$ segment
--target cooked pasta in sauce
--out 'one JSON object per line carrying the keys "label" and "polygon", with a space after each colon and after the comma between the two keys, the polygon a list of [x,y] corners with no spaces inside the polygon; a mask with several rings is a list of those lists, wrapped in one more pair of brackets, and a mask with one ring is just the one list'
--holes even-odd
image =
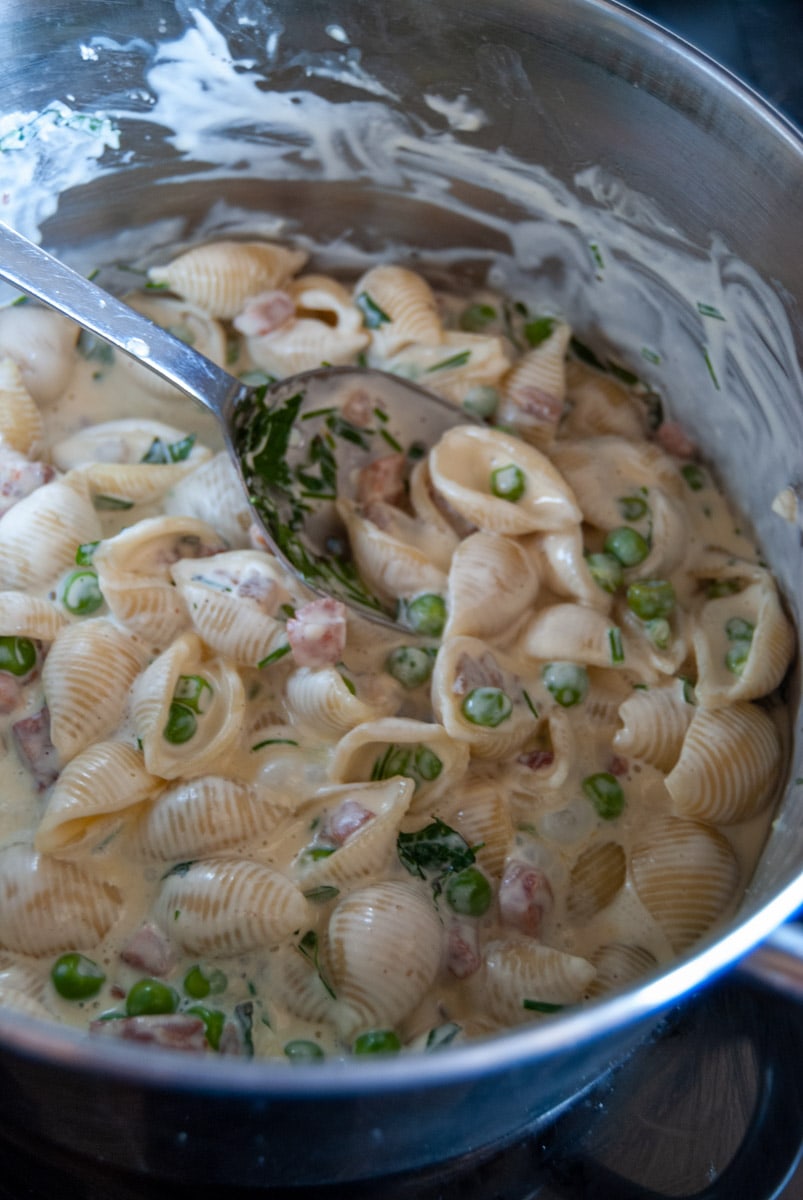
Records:
{"label": "cooked pasta in sauce", "polygon": [[683,953],[734,909],[763,843],[782,766],[785,711],[776,694],[795,647],[772,577],[687,438],[633,375],[597,363],[563,320],[490,293],[437,295],[423,277],[401,266],[377,265],[353,285],[304,271],[304,253],[264,243],[215,243],[150,271],[151,288],[129,299],[138,308],[255,383],[327,363],[363,363],[412,377],[478,419],[449,431],[427,455],[390,437],[371,395],[356,393],[328,418],[304,485],[321,491],[327,462],[357,438],[378,448],[337,508],[361,580],[401,613],[410,632],[382,627],[311,593],[268,552],[208,417],[145,370],[28,303],[0,312],[0,695],[3,790],[0,818],[0,999],[9,1006],[109,1035],[186,1050],[300,1059],[430,1048],[527,1022],[624,986]]}

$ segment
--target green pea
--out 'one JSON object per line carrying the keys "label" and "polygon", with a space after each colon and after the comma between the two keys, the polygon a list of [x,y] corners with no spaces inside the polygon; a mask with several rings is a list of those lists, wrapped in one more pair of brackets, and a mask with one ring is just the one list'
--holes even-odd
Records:
{"label": "green pea", "polygon": [[703,490],[707,482],[706,475],[702,468],[695,463],[686,463],[680,468],[681,474],[689,487],[693,491],[698,491]]}
{"label": "green pea", "polygon": [[306,1062],[324,1059],[324,1051],[318,1043],[307,1039],[295,1039],[288,1042],[284,1047],[284,1054],[293,1062]]}
{"label": "green pea", "polygon": [[174,745],[180,745],[190,741],[197,731],[197,720],[192,710],[182,703],[173,701],[170,706],[167,721],[162,732],[165,740]]}
{"label": "green pea", "polygon": [[547,689],[559,705],[566,708],[574,706],[582,701],[588,689],[588,676],[584,667],[568,662],[547,663],[542,670],[542,679]]}
{"label": "green pea", "polygon": [[98,541],[93,541],[79,545],[74,559],[77,566],[87,566],[91,564],[96,550],[100,542]]}
{"label": "green pea", "polygon": [[179,996],[174,989],[160,980],[149,978],[144,978],[135,983],[128,993],[125,1004],[127,1016],[131,1016],[173,1013],[178,1009]]}
{"label": "green pea", "polygon": [[623,810],[625,802],[624,794],[621,786],[613,774],[602,772],[587,776],[582,783],[583,791],[594,807],[600,817],[605,820],[613,820],[619,816]]}
{"label": "green pea", "polygon": [[490,490],[494,496],[512,502],[516,502],[524,495],[526,488],[526,481],[524,473],[517,465],[511,463],[491,471]]}
{"label": "green pea", "polygon": [[472,690],[465,698],[462,704],[462,712],[466,719],[473,724],[485,727],[495,728],[510,717],[513,709],[512,701],[502,689],[491,687],[481,687]]}
{"label": "green pea", "polygon": [[393,650],[386,661],[386,668],[391,676],[408,689],[413,689],[427,682],[431,676],[433,664],[433,656],[423,649],[415,646],[401,646]]}
{"label": "green pea", "polygon": [[631,567],[639,564],[647,558],[650,548],[646,539],[636,530],[628,526],[621,526],[611,531],[607,536],[604,543],[604,550],[614,556],[625,567]]}
{"label": "green pea", "polygon": [[675,594],[671,583],[664,580],[642,580],[631,583],[628,587],[626,594],[628,607],[641,619],[645,621],[668,617],[672,612],[675,606]]}
{"label": "green pea", "polygon": [[415,750],[413,767],[418,776],[425,782],[429,782],[438,778],[443,768],[442,760],[426,745],[419,745]]}
{"label": "green pea", "polygon": [[611,554],[603,553],[592,553],[587,556],[586,560],[589,571],[596,584],[607,592],[612,594],[616,592],[623,582],[623,573],[622,566],[618,559]]}
{"label": "green pea", "polygon": [[646,622],[645,629],[648,638],[652,644],[656,648],[660,650],[666,650],[670,644],[672,633],[671,627],[668,621],[663,618],[652,619]]}
{"label": "green pea", "polygon": [[99,586],[97,573],[89,569],[72,571],[63,584],[61,599],[64,606],[71,614],[78,616],[86,616],[98,610],[105,602]]}
{"label": "green pea", "polygon": [[440,595],[432,593],[426,593],[416,597],[406,605],[406,615],[409,626],[416,632],[425,636],[434,637],[440,637],[446,621],[446,605],[444,599]]}
{"label": "green pea", "polygon": [[725,628],[725,632],[729,641],[751,641],[753,637],[755,627],[752,623],[741,617],[734,617],[727,621]]}
{"label": "green pea", "polygon": [[30,673],[34,669],[37,659],[37,654],[34,642],[27,638],[12,636],[0,636],[0,671],[5,671],[17,677],[22,677]]}
{"label": "green pea", "polygon": [[199,965],[195,965],[187,973],[184,978],[183,987],[186,994],[194,999],[203,999],[211,993],[218,994],[225,991],[228,983],[227,978],[222,971],[213,970],[208,977]]}
{"label": "green pea", "polygon": [[458,914],[476,917],[482,916],[489,909],[492,899],[492,888],[487,878],[479,868],[472,866],[449,876],[445,888],[446,899],[452,909]]}
{"label": "green pea", "polygon": [[617,503],[623,518],[628,521],[634,521],[639,520],[646,516],[648,512],[648,506],[646,501],[642,497],[634,496],[625,496],[618,499]]}
{"label": "green pea", "polygon": [[468,390],[462,401],[462,406],[466,412],[483,419],[492,417],[497,408],[499,400],[499,394],[495,388],[485,385],[477,385]]}
{"label": "green pea", "polygon": [[95,962],[77,952],[65,953],[57,959],[51,970],[51,978],[54,986],[59,995],[68,1000],[78,1001],[90,998],[99,992],[106,978],[105,973]]}
{"label": "green pea", "polygon": [[738,676],[742,675],[749,657],[752,645],[752,639],[736,639],[731,642],[725,656],[725,663],[729,671]]}
{"label": "green pea", "polygon": [[225,1016],[224,1012],[201,1005],[194,1005],[187,1008],[185,1012],[199,1017],[204,1024],[206,1039],[211,1049],[217,1051],[225,1023]]}
{"label": "green pea", "polygon": [[174,699],[197,714],[202,714],[207,711],[213,697],[213,689],[207,680],[199,675],[183,676],[179,677],[174,692]]}
{"label": "green pea", "polygon": [[401,1042],[394,1030],[370,1030],[358,1036],[353,1045],[353,1054],[387,1054],[398,1053],[401,1048]]}

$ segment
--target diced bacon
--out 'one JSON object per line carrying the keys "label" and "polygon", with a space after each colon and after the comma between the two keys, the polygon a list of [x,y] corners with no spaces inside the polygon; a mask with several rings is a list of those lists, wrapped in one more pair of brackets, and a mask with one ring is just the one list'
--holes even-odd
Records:
{"label": "diced bacon", "polygon": [[326,815],[320,826],[317,839],[323,844],[339,847],[343,845],[350,837],[374,818],[376,814],[352,798],[347,798],[334,810]]}
{"label": "diced bacon", "polygon": [[376,459],[360,470],[357,481],[356,494],[357,501],[361,506],[370,505],[378,501],[398,506],[405,498],[405,477],[406,459],[403,453],[392,453]]}
{"label": "diced bacon", "polygon": [[242,1029],[237,1022],[230,1020],[224,1024],[218,1046],[218,1054],[232,1056],[242,1056],[245,1052],[245,1043]]}
{"label": "diced bacon", "polygon": [[0,715],[6,715],[12,712],[21,700],[23,692],[21,682],[8,672],[0,672]]}
{"label": "diced bacon", "polygon": [[28,460],[22,455],[8,447],[0,446],[0,518],[12,508],[17,502],[52,480],[55,476],[55,468],[50,464]]}
{"label": "diced bacon", "polygon": [[447,936],[447,955],[446,964],[449,971],[457,978],[464,979],[478,970],[481,964],[481,958],[479,948],[479,932],[476,923],[454,919],[450,923]]}
{"label": "diced bacon", "polygon": [[506,924],[532,937],[539,937],[543,915],[551,909],[553,902],[553,893],[546,875],[540,870],[524,862],[513,860],[507,864],[499,889],[499,901],[501,920]]}
{"label": "diced bacon", "polygon": [[519,410],[531,417],[544,426],[557,426],[563,411],[563,401],[556,396],[544,390],[531,386],[523,386],[514,390],[512,398]]}
{"label": "diced bacon", "polygon": [[49,711],[46,705],[38,712],[13,724],[11,730],[19,756],[33,776],[38,790],[44,790],[56,780],[60,770],[57,752],[51,741]]}
{"label": "diced bacon", "polygon": [[362,388],[357,388],[351,392],[341,407],[341,414],[345,420],[359,428],[367,428],[371,423],[374,413],[374,408],[380,407],[372,398],[369,392]]}
{"label": "diced bacon", "polygon": [[464,696],[475,689],[482,687],[491,687],[504,689],[505,683],[505,677],[494,657],[490,652],[485,652],[478,658],[474,658],[465,653],[461,655],[458,661],[453,686],[453,691],[456,696]]}
{"label": "diced bacon", "polygon": [[523,753],[517,757],[517,761],[532,770],[538,770],[552,765],[555,757],[553,751],[542,749],[539,749]]}
{"label": "diced bacon", "polygon": [[277,582],[269,577],[261,574],[257,571],[252,571],[236,585],[235,596],[254,600],[266,613],[271,614],[275,611],[279,600],[279,594],[282,590]]}
{"label": "diced bacon", "polygon": [[175,1013],[169,1014],[147,1015],[92,1021],[89,1026],[90,1033],[173,1049],[197,1053],[203,1052],[208,1048],[204,1024],[200,1017],[189,1014]]}
{"label": "diced bacon", "polygon": [[697,446],[688,436],[678,422],[672,421],[666,421],[661,424],[656,432],[656,439],[663,449],[675,456],[686,459],[694,457],[697,452]]}
{"label": "diced bacon", "polygon": [[329,598],[320,598],[301,607],[294,618],[288,619],[286,628],[289,642],[295,660],[298,665],[317,669],[335,664],[342,659],[346,643],[346,609],[344,604]]}
{"label": "diced bacon", "polygon": [[261,527],[256,522],[252,522],[249,527],[248,532],[248,538],[249,542],[254,549],[269,551],[271,550],[270,543]]}
{"label": "diced bacon", "polygon": [[609,773],[615,776],[622,776],[628,773],[629,767],[628,760],[618,755],[612,755],[608,765]]}
{"label": "diced bacon", "polygon": [[150,923],[146,923],[135,932],[122,949],[120,956],[123,961],[145,972],[150,976],[163,977],[167,975],[175,963],[175,955],[168,939],[161,929]]}
{"label": "diced bacon", "polygon": [[236,329],[247,337],[261,337],[272,333],[295,316],[295,305],[292,298],[285,292],[278,290],[261,292],[247,300],[241,313],[234,318],[233,324]]}

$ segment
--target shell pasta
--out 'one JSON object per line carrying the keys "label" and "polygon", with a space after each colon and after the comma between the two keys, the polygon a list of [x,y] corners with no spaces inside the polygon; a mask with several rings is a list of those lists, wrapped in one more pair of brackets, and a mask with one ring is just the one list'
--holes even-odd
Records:
{"label": "shell pasta", "polygon": [[24,346],[38,337],[42,310],[22,305],[12,315],[21,355],[0,358],[0,745],[5,763],[0,815],[0,1003],[106,1036],[152,1039],[173,1021],[175,1049],[303,1060],[424,1050],[544,1018],[629,985],[692,949],[733,912],[756,864],[782,777],[788,713],[778,694],[796,642],[775,583],[702,461],[669,452],[645,386],[590,365],[566,318],[481,289],[466,297],[439,291],[407,265],[377,264],[352,283],[306,268],[306,253],[272,243],[219,241],[150,268],[151,292],[131,300],[171,329],[188,329],[210,355],[253,382],[329,363],[364,364],[407,375],[467,413],[433,448],[400,442],[367,385],[330,410],[311,467],[367,442],[372,455],[331,503],[337,543],[368,589],[399,615],[399,626],[380,625],[308,590],[269,550],[215,432],[191,403],[59,325],[61,382],[39,387],[28,369]]}

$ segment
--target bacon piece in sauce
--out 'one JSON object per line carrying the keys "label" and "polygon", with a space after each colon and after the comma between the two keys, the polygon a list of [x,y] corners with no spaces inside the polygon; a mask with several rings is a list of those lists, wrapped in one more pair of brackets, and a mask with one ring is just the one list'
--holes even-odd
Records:
{"label": "bacon piece in sauce", "polygon": [[480,687],[493,687],[505,690],[505,677],[496,660],[490,652],[485,652],[478,658],[474,658],[465,653],[461,655],[456,665],[456,670],[452,691],[457,696],[463,696]]}
{"label": "bacon piece in sauce", "polygon": [[514,860],[507,864],[499,889],[499,903],[501,919],[506,924],[531,937],[539,937],[543,915],[552,909],[553,893],[546,875],[540,870],[524,862]]}
{"label": "bacon piece in sauce", "polygon": [[377,815],[352,798],[347,798],[335,809],[326,815],[320,826],[316,840],[322,844],[339,847],[343,845],[349,838],[373,819]]}
{"label": "bacon piece in sauce", "polygon": [[89,1026],[89,1033],[112,1037],[165,1048],[197,1053],[204,1052],[208,1047],[204,1023],[201,1018],[190,1014],[175,1013],[169,1014],[147,1015],[92,1021]]}
{"label": "bacon piece in sauce", "polygon": [[629,767],[628,760],[618,755],[612,755],[608,765],[608,771],[613,775],[618,777],[627,774]]}
{"label": "bacon piece in sauce", "polygon": [[447,937],[447,949],[446,964],[449,971],[458,979],[464,979],[478,970],[481,964],[481,958],[479,948],[479,932],[475,922],[453,918],[449,925]]}
{"label": "bacon piece in sauce", "polygon": [[0,518],[18,502],[51,480],[55,477],[55,468],[50,464],[29,460],[9,447],[4,446],[0,448]]}
{"label": "bacon piece in sauce", "polygon": [[360,470],[357,478],[356,495],[357,502],[362,506],[369,506],[377,502],[383,502],[397,507],[405,499],[405,477],[406,459],[403,453],[392,453],[376,459]]}
{"label": "bacon piece in sauce", "polygon": [[12,735],[20,758],[31,773],[38,790],[42,791],[52,784],[59,775],[60,768],[57,752],[51,740],[49,710],[45,705],[40,711],[13,724],[11,728]]}
{"label": "bacon piece in sauce", "polygon": [[522,753],[518,757],[516,761],[532,770],[538,770],[552,765],[554,761],[554,751],[542,749],[537,749],[532,751]]}
{"label": "bacon piece in sauce", "polygon": [[175,962],[175,956],[170,943],[165,934],[154,924],[146,923],[135,932],[122,949],[120,956],[123,961],[145,972],[150,976],[162,977],[168,974]]}
{"label": "bacon piece in sauce", "polygon": [[658,428],[655,435],[657,441],[661,447],[669,453],[680,458],[693,458],[697,453],[697,446],[688,436],[678,422],[672,421],[665,421]]}
{"label": "bacon piece in sauce", "polygon": [[288,619],[286,628],[289,642],[295,660],[298,665],[316,669],[337,664],[342,658],[346,642],[346,609],[344,604],[331,598],[320,598],[305,605],[298,610],[295,617]]}
{"label": "bacon piece in sauce", "polygon": [[12,712],[22,699],[23,690],[20,681],[8,672],[0,672],[0,715],[6,715]]}
{"label": "bacon piece in sauce", "polygon": [[261,292],[247,300],[241,313],[234,318],[233,324],[236,329],[247,337],[262,337],[272,333],[295,316],[295,305],[292,298],[285,292],[278,290]]}
{"label": "bacon piece in sauce", "polygon": [[345,420],[359,428],[367,428],[371,424],[374,414],[374,408],[383,408],[373,400],[369,392],[362,388],[356,388],[349,395],[341,407],[341,415]]}

